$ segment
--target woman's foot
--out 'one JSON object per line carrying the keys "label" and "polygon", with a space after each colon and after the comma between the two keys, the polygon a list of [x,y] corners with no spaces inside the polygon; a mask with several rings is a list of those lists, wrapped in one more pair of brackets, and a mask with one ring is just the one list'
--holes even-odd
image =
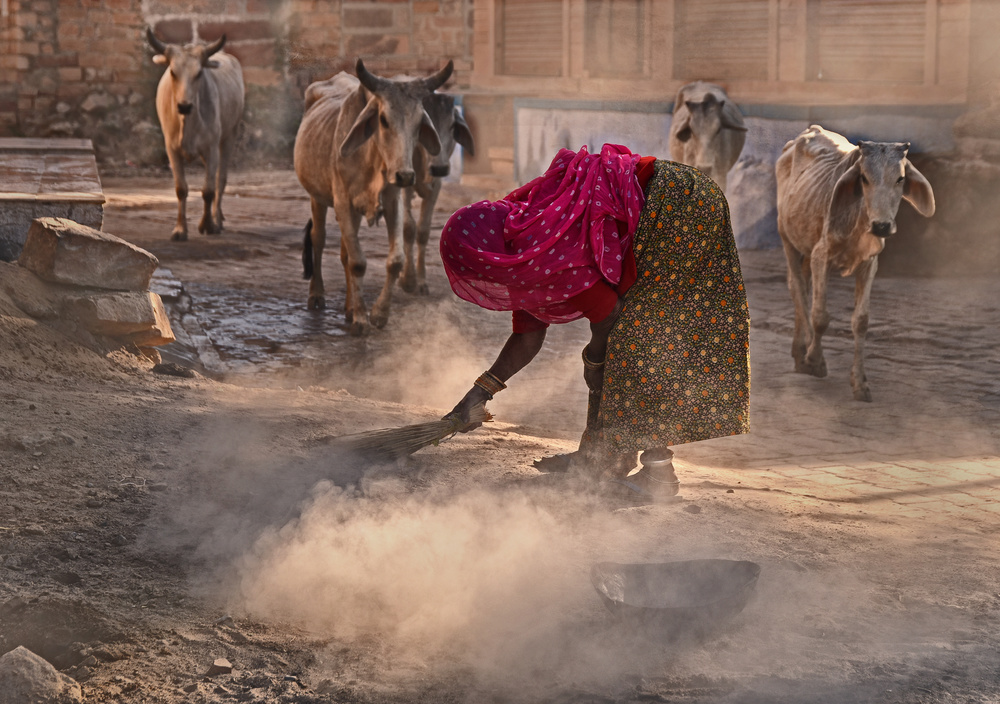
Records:
{"label": "woman's foot", "polygon": [[545,473],[560,472],[565,472],[569,470],[576,456],[579,455],[579,451],[568,453],[560,453],[540,458],[533,461],[533,466],[540,471]]}
{"label": "woman's foot", "polygon": [[652,462],[647,460],[640,470],[630,475],[625,479],[646,491],[656,500],[664,500],[678,495],[680,482],[677,478],[671,460]]}

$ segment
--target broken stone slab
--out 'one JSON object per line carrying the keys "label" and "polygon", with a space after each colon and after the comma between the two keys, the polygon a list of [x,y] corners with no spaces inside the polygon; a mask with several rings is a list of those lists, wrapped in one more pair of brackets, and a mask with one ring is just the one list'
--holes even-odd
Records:
{"label": "broken stone slab", "polygon": [[44,217],[33,220],[22,251],[18,259],[19,264],[47,281],[64,284],[122,291],[146,291],[158,263],[156,256],[119,238],[64,218]]}
{"label": "broken stone slab", "polygon": [[124,339],[141,347],[151,347],[170,343],[175,340],[163,302],[155,292],[131,292],[97,293],[67,297],[64,304],[64,314],[71,317],[90,333],[113,338]]}
{"label": "broken stone slab", "polygon": [[232,672],[233,666],[227,658],[217,658],[210,667],[207,673],[207,676],[214,676],[222,674],[228,674]]}
{"label": "broken stone slab", "polygon": [[82,688],[76,681],[59,672],[47,661],[21,645],[0,657],[0,704],[24,704],[28,702],[43,702],[47,704],[83,704]]}

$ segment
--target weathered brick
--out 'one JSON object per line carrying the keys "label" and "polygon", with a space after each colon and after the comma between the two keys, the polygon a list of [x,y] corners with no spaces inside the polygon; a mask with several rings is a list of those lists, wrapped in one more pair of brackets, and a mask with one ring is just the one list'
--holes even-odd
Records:
{"label": "weathered brick", "polygon": [[78,66],[61,66],[58,70],[58,76],[61,81],[81,81],[83,76],[81,68]]}
{"label": "weathered brick", "polygon": [[275,86],[281,84],[283,80],[282,74],[274,69],[270,69],[250,66],[244,69],[244,80],[247,85],[266,86]]}
{"label": "weathered brick", "polygon": [[37,25],[37,13],[22,11],[13,15],[14,19],[14,23],[18,26],[25,28],[30,28]]}
{"label": "weathered brick", "polygon": [[409,49],[408,37],[401,35],[363,34],[349,36],[346,41],[346,50],[349,55],[374,55],[381,56],[408,53]]}
{"label": "weathered brick", "polygon": [[154,32],[158,38],[167,43],[187,43],[191,41],[193,37],[193,28],[190,19],[171,19],[158,21],[154,28]]}
{"label": "weathered brick", "polygon": [[63,53],[48,56],[40,56],[36,61],[36,66],[41,67],[66,67],[75,66],[78,62],[78,54],[75,52],[67,52]]}
{"label": "weathered brick", "polygon": [[394,11],[390,8],[370,7],[372,8],[349,8],[344,10],[343,16],[345,29],[371,29],[392,28],[394,20]]}
{"label": "weathered brick", "polygon": [[260,42],[248,43],[244,42],[231,45],[227,44],[226,51],[236,57],[244,67],[256,66],[257,67],[273,67],[275,63],[275,48],[273,42]]}
{"label": "weathered brick", "polygon": [[415,14],[436,14],[440,9],[440,3],[436,0],[415,0],[412,7]]}
{"label": "weathered brick", "polygon": [[198,32],[201,39],[205,41],[214,41],[225,33],[228,41],[234,42],[243,40],[270,39],[274,38],[275,34],[274,28],[270,22],[265,20],[244,21],[200,23]]}
{"label": "weathered brick", "polygon": [[28,69],[30,66],[30,62],[27,57],[16,55],[6,54],[8,55],[0,55],[0,68],[10,68],[22,70]]}

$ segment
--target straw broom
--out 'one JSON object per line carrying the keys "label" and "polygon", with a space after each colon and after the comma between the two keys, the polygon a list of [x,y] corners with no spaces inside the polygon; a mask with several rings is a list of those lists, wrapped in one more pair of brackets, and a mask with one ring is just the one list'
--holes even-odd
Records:
{"label": "straw broom", "polygon": [[[330,442],[331,447],[372,460],[392,460],[402,458],[430,445],[436,445],[441,441],[455,434],[467,425],[456,413],[440,420],[409,425],[397,428],[389,428],[366,431],[334,438]],[[480,423],[492,421],[493,417],[482,404],[471,410],[469,423]]]}

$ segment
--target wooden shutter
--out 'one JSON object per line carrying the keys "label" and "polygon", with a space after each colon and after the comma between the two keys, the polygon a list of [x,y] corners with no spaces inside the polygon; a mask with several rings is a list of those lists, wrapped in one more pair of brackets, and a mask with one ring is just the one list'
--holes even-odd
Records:
{"label": "wooden shutter", "polygon": [[811,80],[877,82],[924,82],[925,52],[927,32],[927,0],[809,0],[810,50],[809,76]]}
{"label": "wooden shutter", "polygon": [[563,0],[498,0],[496,5],[497,17],[497,73],[502,75],[521,76],[561,76],[563,71],[563,33],[564,29]]}
{"label": "wooden shutter", "polygon": [[590,76],[597,77],[627,78],[641,75],[644,71],[646,15],[646,0],[586,0],[585,11],[584,66]]}
{"label": "wooden shutter", "polygon": [[674,47],[674,78],[681,80],[767,80],[770,42],[770,0],[675,0]]}

